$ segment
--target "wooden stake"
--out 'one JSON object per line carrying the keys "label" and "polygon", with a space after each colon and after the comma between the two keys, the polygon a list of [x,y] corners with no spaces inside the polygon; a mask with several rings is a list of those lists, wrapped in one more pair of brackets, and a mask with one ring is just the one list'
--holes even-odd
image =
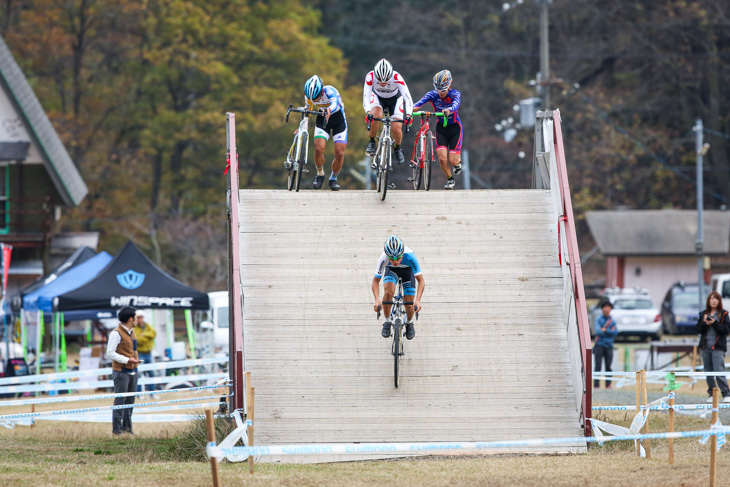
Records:
{"label": "wooden stake", "polygon": [[[245,372],[246,396],[246,416],[247,420],[251,420],[253,423],[254,409],[253,405],[254,397],[253,399],[254,393],[253,387],[251,387],[251,372]],[[253,425],[248,427],[247,435],[248,445],[249,447],[253,446],[254,434]],[[248,459],[249,473],[253,474],[254,472],[253,455],[249,455]]]}
{"label": "wooden stake", "polygon": [[[716,484],[716,470],[717,464],[716,459],[717,439],[717,435],[712,435],[710,441],[711,454],[710,465],[710,487],[714,487]],[[713,390],[713,409],[711,423],[713,426],[718,420],[718,412],[720,389],[716,387]]]}
{"label": "wooden stake", "polygon": [[[647,381],[646,383],[646,370],[642,369],[641,374],[643,401],[644,405],[648,407]],[[644,442],[646,454],[646,458],[651,459],[650,441],[647,437]],[[649,424],[648,419],[644,424],[644,434],[649,434]]]}
{"label": "wooden stake", "polygon": [[[697,345],[695,345],[694,347],[693,345],[692,360],[692,372],[694,373],[696,368],[697,354]],[[694,379],[693,382],[690,386],[690,390],[694,388]]]}
{"label": "wooden stake", "polygon": [[[207,436],[208,442],[216,442],[216,436],[215,429],[212,412],[210,409],[206,409],[205,412],[207,428]],[[221,486],[217,459],[214,457],[210,457],[211,470],[213,479],[213,487],[219,487]]]}
{"label": "wooden stake", "polygon": [[[33,429],[35,425],[35,418],[33,418],[32,421],[30,428]],[[31,407],[31,413],[34,413],[35,411],[35,404],[32,404]]]}
{"label": "wooden stake", "polygon": [[[669,418],[669,431],[670,433],[674,431],[674,419],[675,421],[674,411],[673,407],[675,403],[675,396],[670,397],[669,404],[670,408],[668,412]],[[673,438],[669,438],[669,464],[672,465],[674,464],[673,451]]]}
{"label": "wooden stake", "polygon": [[[636,409],[637,413],[641,412],[640,406],[640,402],[641,372],[637,370],[636,375],[635,391],[636,393]],[[637,454],[640,458],[641,440],[635,440],[636,450],[637,450]]]}

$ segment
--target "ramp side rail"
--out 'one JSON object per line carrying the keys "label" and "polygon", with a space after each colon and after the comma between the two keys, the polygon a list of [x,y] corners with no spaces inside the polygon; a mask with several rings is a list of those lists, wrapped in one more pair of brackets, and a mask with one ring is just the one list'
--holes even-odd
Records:
{"label": "ramp side rail", "polygon": [[592,401],[592,350],[588,317],[586,308],[582,272],[576,234],[575,222],[570,192],[559,109],[554,111],[538,111],[536,116],[532,184],[532,189],[550,189],[558,229],[558,258],[562,270],[564,286],[563,299],[563,312],[567,332],[574,387],[576,392],[576,408],[581,414],[585,435],[591,436],[590,424]]}

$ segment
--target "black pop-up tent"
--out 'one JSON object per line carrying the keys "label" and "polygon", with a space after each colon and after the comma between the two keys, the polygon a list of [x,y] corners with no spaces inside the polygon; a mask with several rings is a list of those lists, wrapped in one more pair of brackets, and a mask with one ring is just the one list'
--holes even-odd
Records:
{"label": "black pop-up tent", "polygon": [[57,297],[54,302],[54,310],[62,312],[80,310],[116,310],[121,307],[127,305],[143,308],[172,309],[192,309],[205,310],[209,309],[209,300],[207,294],[197,291],[173,278],[159,268],[150,260],[132,243],[128,242],[114,259],[93,279],[83,286]]}

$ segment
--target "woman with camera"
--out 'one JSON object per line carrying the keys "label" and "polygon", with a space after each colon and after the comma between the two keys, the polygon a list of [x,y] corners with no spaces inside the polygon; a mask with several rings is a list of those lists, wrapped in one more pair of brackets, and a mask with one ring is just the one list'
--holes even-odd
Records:
{"label": "woman with camera", "polygon": [[[705,309],[700,313],[697,325],[697,331],[701,336],[699,345],[702,355],[705,372],[723,372],[727,347],[727,336],[730,331],[730,318],[727,311],[723,309],[721,295],[713,290],[708,296]],[[708,386],[708,403],[711,403],[713,390],[717,383],[723,396],[723,403],[730,403],[730,390],[726,376],[708,376],[706,378]]]}

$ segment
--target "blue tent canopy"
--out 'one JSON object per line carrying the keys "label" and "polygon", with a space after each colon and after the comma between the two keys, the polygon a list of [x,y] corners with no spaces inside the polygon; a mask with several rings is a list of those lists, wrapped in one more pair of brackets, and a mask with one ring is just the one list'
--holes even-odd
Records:
{"label": "blue tent canopy", "polygon": [[106,252],[103,251],[85,262],[67,271],[48,284],[28,294],[23,297],[23,308],[27,311],[33,311],[42,310],[48,312],[53,312],[53,299],[58,296],[78,288],[84,285],[96,277],[112,260],[112,256]]}

